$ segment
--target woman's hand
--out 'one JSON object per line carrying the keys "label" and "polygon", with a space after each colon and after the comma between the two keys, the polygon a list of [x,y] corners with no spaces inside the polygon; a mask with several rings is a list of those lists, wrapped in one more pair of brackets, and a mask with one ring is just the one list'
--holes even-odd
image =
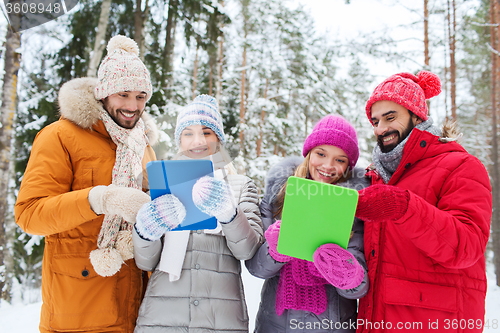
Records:
{"label": "woman's hand", "polygon": [[277,250],[277,246],[279,235],[280,228],[281,224],[281,220],[278,220],[270,226],[265,232],[265,237],[267,241],[269,249],[269,253],[274,260],[281,262],[287,262],[294,258],[289,256],[281,254]]}
{"label": "woman's hand", "polygon": [[230,187],[225,181],[208,176],[204,176],[197,181],[193,187],[192,194],[193,201],[198,209],[211,216],[215,216],[220,223],[228,223],[232,221],[236,215],[236,206],[233,201],[234,196]]}
{"label": "woman's hand", "polygon": [[186,211],[184,205],[180,202],[178,198],[171,194],[165,194],[155,199],[148,203],[144,204],[138,212],[136,221],[135,228],[138,233],[142,238],[153,241],[160,239],[164,233],[177,227],[184,219],[186,215]]}
{"label": "woman's hand", "polygon": [[360,285],[364,276],[364,270],[363,268],[352,254],[338,245],[329,243],[321,245],[313,254],[313,260],[315,265],[318,270],[329,283],[338,288],[343,289],[351,289]]}

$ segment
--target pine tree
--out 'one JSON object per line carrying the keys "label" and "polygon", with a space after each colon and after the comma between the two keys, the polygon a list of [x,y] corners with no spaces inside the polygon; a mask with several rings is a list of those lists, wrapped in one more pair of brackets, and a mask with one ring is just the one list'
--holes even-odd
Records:
{"label": "pine tree", "polygon": [[[498,54],[493,53],[491,49],[499,49],[497,36],[496,27],[489,24],[492,19],[494,24],[498,23],[498,15],[494,14],[493,2],[482,0],[472,13],[463,16],[457,29],[457,49],[461,51],[461,56],[457,61],[457,78],[461,77],[467,92],[457,103],[457,119],[461,131],[465,134],[462,141],[463,146],[472,154],[480,159],[487,168],[492,178],[493,204],[493,210],[491,227],[492,235],[489,245],[493,251],[494,262],[497,279],[497,285],[500,285],[500,255],[499,220],[498,209],[500,205],[499,201],[498,154],[497,132],[498,114],[498,93],[493,92],[499,89],[498,80],[492,70],[493,61],[498,61]],[[491,127],[492,131],[486,130]]]}
{"label": "pine tree", "polygon": [[[14,117],[18,102],[17,93],[18,72],[20,67],[21,55],[19,51],[21,44],[21,34],[19,31],[21,27],[21,15],[10,15],[10,25],[7,29],[5,44],[5,73],[3,78],[2,93],[2,102],[0,110],[0,298],[6,299],[10,298],[10,286],[7,275],[10,268],[8,264],[11,260],[11,254],[7,245],[9,241],[8,229],[8,194],[10,175],[12,151],[12,146],[11,141],[13,134]],[[20,1],[13,0],[8,3],[20,5]]]}

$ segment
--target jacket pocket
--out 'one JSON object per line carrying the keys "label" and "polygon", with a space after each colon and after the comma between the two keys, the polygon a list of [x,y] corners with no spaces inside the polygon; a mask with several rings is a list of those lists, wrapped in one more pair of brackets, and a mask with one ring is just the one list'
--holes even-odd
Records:
{"label": "jacket pocket", "polygon": [[94,186],[93,185],[93,169],[91,168],[86,168],[82,170],[82,188],[86,188]]}
{"label": "jacket pocket", "polygon": [[409,281],[395,278],[386,278],[384,285],[384,289],[383,297],[385,301],[385,313],[386,329],[390,325],[393,329],[411,331],[434,331],[458,332],[458,330],[453,330],[453,323],[457,321],[458,306],[457,303],[458,291],[455,287]]}
{"label": "jacket pocket", "polygon": [[52,266],[53,275],[52,286],[52,305],[49,325],[55,330],[79,330],[96,329],[110,326],[116,323],[118,319],[117,282],[117,277],[101,277],[94,271],[88,255],[61,255],[53,257]]}

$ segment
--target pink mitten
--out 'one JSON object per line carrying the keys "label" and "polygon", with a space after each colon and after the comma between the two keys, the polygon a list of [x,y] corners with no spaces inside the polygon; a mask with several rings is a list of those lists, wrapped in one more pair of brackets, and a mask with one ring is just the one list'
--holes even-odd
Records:
{"label": "pink mitten", "polygon": [[280,254],[277,250],[277,246],[281,221],[282,220],[278,220],[268,228],[265,233],[265,237],[268,243],[269,249],[269,253],[274,260],[281,262],[287,262],[293,258],[286,255]]}
{"label": "pink mitten", "polygon": [[353,255],[351,253],[337,245],[328,243],[320,246],[313,254],[313,260],[315,265],[318,270],[329,283],[338,288],[343,289],[351,289],[360,285],[364,276],[364,270]]}

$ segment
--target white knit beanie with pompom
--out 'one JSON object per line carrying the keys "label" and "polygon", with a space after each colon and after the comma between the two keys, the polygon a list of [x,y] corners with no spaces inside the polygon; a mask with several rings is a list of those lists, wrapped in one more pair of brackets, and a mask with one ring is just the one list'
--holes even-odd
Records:
{"label": "white knit beanie with pompom", "polygon": [[147,93],[147,100],[151,99],[152,91],[152,86],[149,72],[139,57],[139,49],[135,41],[127,37],[120,35],[112,37],[107,46],[107,55],[101,63],[98,72],[98,80],[95,90],[95,98],[101,100],[115,93],[127,91],[139,91]]}

